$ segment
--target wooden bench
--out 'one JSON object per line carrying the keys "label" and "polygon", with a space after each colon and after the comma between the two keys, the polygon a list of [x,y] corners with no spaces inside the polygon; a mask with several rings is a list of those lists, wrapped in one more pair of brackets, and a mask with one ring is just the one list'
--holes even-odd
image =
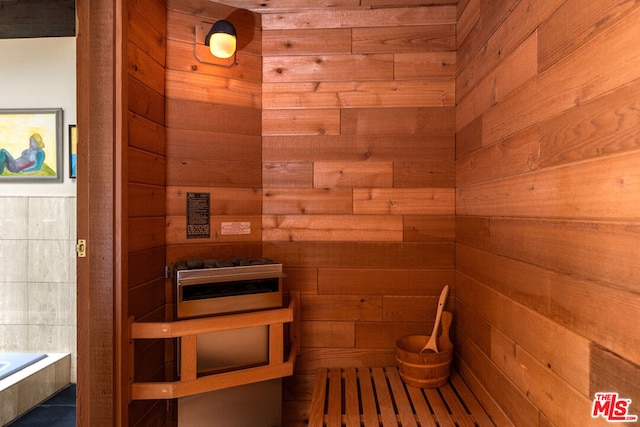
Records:
{"label": "wooden bench", "polygon": [[404,427],[449,426],[471,426],[482,427],[495,425],[459,375],[452,370],[448,383],[442,387],[435,389],[422,389],[406,385],[401,379],[396,367],[378,368],[321,368],[316,373],[315,381],[309,416],[309,426],[314,427],[381,427],[399,426]]}

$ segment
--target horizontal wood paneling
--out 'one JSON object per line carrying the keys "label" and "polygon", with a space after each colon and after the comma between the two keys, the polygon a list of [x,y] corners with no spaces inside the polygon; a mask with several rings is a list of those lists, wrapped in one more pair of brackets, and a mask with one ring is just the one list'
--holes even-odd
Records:
{"label": "horizontal wood paneling", "polygon": [[[424,0],[321,0],[306,4],[301,4],[296,0],[272,0],[267,3],[257,0],[226,0],[225,3],[236,7],[249,9],[254,11],[271,12],[285,10],[294,10],[315,9],[327,7],[347,8],[351,8],[359,6],[366,7],[381,7],[398,6],[402,7],[410,5],[416,6],[420,6],[424,4]],[[428,4],[438,4],[442,5],[449,4],[455,4],[456,0],[430,0]]]}
{"label": "horizontal wood paneling", "polygon": [[[263,53],[265,56],[264,60],[267,64],[273,62],[270,58],[271,55],[311,55],[328,54],[335,55],[351,53],[351,30],[347,28],[341,29],[324,29],[309,29],[265,30],[263,33]],[[265,81],[268,81],[268,76],[265,76]],[[270,70],[266,66],[264,70]]]}
{"label": "horizontal wood paneling", "polygon": [[427,331],[443,284],[454,282],[454,246],[455,161],[454,157],[455,109],[455,7],[446,6],[330,10],[324,8],[263,14],[264,55],[263,114],[263,162],[264,254],[291,269],[306,273],[286,281],[287,288],[303,290],[303,348],[295,366],[299,374],[318,366],[381,366],[394,363],[393,344],[403,334]]}
{"label": "horizontal wood paneling", "polygon": [[264,215],[262,220],[263,238],[269,241],[323,241],[327,242],[334,241],[403,241],[402,217],[397,215],[369,215],[365,216],[345,215],[284,215],[272,216]]}
{"label": "horizontal wood paneling", "polygon": [[638,201],[637,178],[639,172],[636,167],[640,153],[632,153],[612,157],[605,159],[564,166],[560,168],[542,170],[538,172],[479,184],[459,189],[457,197],[458,209],[459,214],[488,215],[500,215],[507,211],[519,216],[543,216],[571,218],[586,218],[631,219],[638,218],[640,205]]}
{"label": "horizontal wood paneling", "polygon": [[167,118],[173,125],[168,131],[167,136],[170,137],[173,129],[181,129],[189,131],[201,131],[219,133],[227,133],[235,135],[247,135],[260,136],[260,110],[249,108],[229,106],[169,99],[167,103]]}
{"label": "horizontal wood paneling", "polygon": [[167,147],[167,156],[172,157],[189,157],[213,159],[220,161],[230,161],[261,162],[260,154],[261,140],[259,136],[255,135],[243,135],[230,132],[218,132],[207,130],[178,129],[174,128],[167,131],[167,138],[171,139],[174,143]]}
{"label": "horizontal wood paneling", "polygon": [[457,100],[461,100],[476,86],[477,82],[506,58],[546,19],[564,2],[560,0],[552,0],[541,2],[535,0],[515,1],[511,0],[497,3],[491,3],[491,7],[485,10],[483,24],[477,26],[482,35],[466,38],[470,42],[468,46],[464,44],[459,46],[457,62],[460,67],[456,81],[456,94]]}
{"label": "horizontal wood paneling", "polygon": [[383,298],[380,296],[342,296],[330,295],[326,296],[320,295],[302,295],[301,299],[301,303],[304,308],[301,312],[301,317],[303,321],[315,320],[318,321],[326,320],[341,321],[380,321],[383,317]]}
{"label": "horizontal wood paneling", "polygon": [[[165,2],[151,2],[147,0],[140,0],[128,3],[128,8],[124,11],[127,15],[126,63],[122,65],[128,76],[125,86],[127,93],[125,97],[128,101],[125,126],[127,142],[126,157],[122,164],[125,182],[123,206],[128,215],[125,240],[119,243],[127,249],[126,259],[120,266],[126,273],[127,289],[122,291],[122,300],[125,305],[120,312],[120,321],[125,327],[127,316],[134,316],[137,320],[166,321],[168,299],[166,293],[164,273],[166,244],[165,226],[166,196],[165,77],[166,37],[165,27],[166,17]],[[166,376],[165,343],[160,340],[152,340],[129,348],[124,343],[128,342],[128,328],[124,327],[117,346],[122,352],[120,365],[122,382],[115,381],[123,387],[117,394],[127,405],[120,414],[130,426],[141,425],[149,420],[163,423],[168,415],[160,401],[138,402],[129,400],[129,394],[124,383],[132,380],[130,372],[140,381],[164,381],[170,379]],[[129,364],[132,355],[136,369]]]}
{"label": "horizontal wood paneling", "polygon": [[164,187],[144,184],[129,183],[128,190],[128,205],[129,217],[158,216],[164,216],[166,205],[166,190]]}
{"label": "horizontal wood paneling", "polygon": [[174,186],[166,188],[166,214],[170,216],[186,216],[186,201],[185,197],[187,193],[210,193],[210,211],[212,215],[254,215],[260,213],[261,199],[261,193],[260,189],[246,188],[202,187],[181,187]]}
{"label": "horizontal wood paneling", "polygon": [[262,111],[263,134],[271,136],[282,135],[338,135],[340,128],[340,111],[336,108],[327,108],[323,109],[295,110],[274,109]]}
{"label": "horizontal wood paneling", "polygon": [[537,33],[533,33],[492,71],[479,81],[473,91],[457,104],[456,122],[458,128],[465,126],[495,104],[506,98],[512,92],[537,75]]}
{"label": "horizontal wood paneling", "polygon": [[455,49],[455,24],[417,25],[409,27],[382,27],[378,22],[377,26],[353,29],[353,43],[352,47],[354,53],[412,52],[420,48],[429,51],[450,51]]}
{"label": "horizontal wood paneling", "polygon": [[130,182],[155,185],[161,187],[165,185],[165,164],[166,160],[164,156],[130,147],[128,151],[129,165],[128,176]]}
{"label": "horizontal wood paneling", "polygon": [[[211,216],[210,220],[211,234],[209,238],[198,238],[197,242],[201,244],[208,244],[216,242],[224,243],[237,242],[259,242],[261,238],[260,220],[260,216],[248,216],[234,215],[232,216]],[[186,216],[167,216],[166,221],[166,227],[167,241],[173,244],[180,244],[191,243],[186,234]],[[239,235],[224,235],[220,233],[222,222],[231,222],[229,221],[240,222],[246,222],[250,224],[250,233]]]}
{"label": "horizontal wood paneling", "polygon": [[269,136],[263,137],[263,159],[268,162],[283,160],[291,162],[318,161],[360,161],[364,160],[381,161],[414,161],[418,159],[427,160],[433,159],[443,163],[453,162],[454,138],[452,134],[431,133],[427,134],[405,134],[398,132],[397,134],[377,135],[295,135]]}
{"label": "horizontal wood paneling", "polygon": [[[213,258],[231,258],[241,256],[260,257],[261,223],[262,156],[261,152],[262,116],[261,28],[259,15],[214,2],[199,0],[178,1],[167,0],[167,33],[166,107],[167,127],[167,215],[165,225],[167,240],[167,262],[171,263],[192,257]],[[238,51],[231,66],[226,66],[210,54],[204,45],[204,34],[217,19],[228,19],[236,26]],[[186,239],[186,195],[190,192],[210,193],[210,238]],[[251,233],[246,235],[221,235],[221,222],[251,222]]]}
{"label": "horizontal wood paneling", "polygon": [[[450,294],[455,295],[455,288],[453,284],[453,271],[433,269],[413,269],[409,267],[404,269],[396,268],[392,264],[381,266],[386,268],[369,269],[363,268],[319,268],[318,273],[318,294],[339,295],[359,294],[374,295],[397,295],[420,296],[439,295],[443,283],[451,285]],[[400,262],[395,264],[399,266]]]}
{"label": "horizontal wood paneling", "polygon": [[454,105],[454,85],[452,81],[408,80],[390,80],[386,81],[326,82],[301,83],[297,82],[287,83],[264,83],[263,88],[263,107],[268,110],[279,108],[287,109],[346,108],[399,107],[450,107]]}
{"label": "horizontal wood paneling", "polygon": [[371,27],[395,27],[431,24],[440,25],[445,23],[454,24],[456,19],[456,6],[435,6],[433,7],[391,8],[377,9],[348,9],[341,11],[318,9],[286,13],[276,13],[263,15],[263,29],[277,29],[281,30],[288,29],[315,28],[348,28]]}
{"label": "horizontal wood paneling", "polygon": [[[483,117],[483,139],[489,143],[561,112],[578,104],[585,102],[638,78],[637,70],[640,66],[640,53],[627,47],[640,36],[640,12],[636,11],[628,16],[625,20],[607,29],[583,45],[572,54],[555,66],[553,72],[542,73],[539,78],[524,86],[513,96],[489,110]],[[598,79],[593,79],[593,70],[589,67],[585,67],[584,58],[589,58],[590,64],[598,64]],[[505,123],[505,116],[511,117],[510,121]],[[609,61],[610,57],[615,57],[617,61]],[[531,99],[538,100],[535,104],[531,103]]]}
{"label": "horizontal wood paneling", "polygon": [[161,155],[165,155],[167,150],[165,129],[163,125],[152,121],[142,116],[133,113],[129,113],[128,118],[128,131],[129,145],[149,152]]}
{"label": "horizontal wood paneling", "polygon": [[452,241],[455,237],[455,219],[453,215],[446,215],[442,216],[434,215],[410,215],[404,215],[404,237],[405,241]]}
{"label": "horizontal wood paneling", "polygon": [[448,77],[450,78],[455,76],[456,58],[455,52],[447,51],[445,52],[422,52],[400,53],[394,55],[394,77],[397,79],[414,79],[427,78]]}
{"label": "horizontal wood paneling", "polygon": [[[637,2],[623,2],[616,0],[610,0],[585,3],[576,0],[572,0],[567,3],[541,25],[539,31],[539,46],[540,56],[538,70],[542,72],[554,63],[562,59],[603,29],[613,25],[638,8]],[[593,30],[598,27],[598,31]]]}
{"label": "horizontal wood paneling", "polygon": [[[167,166],[167,182],[172,185],[183,186],[216,187],[216,186],[244,188],[259,188],[261,185],[260,162],[229,162],[200,158],[179,159],[169,158]],[[203,171],[211,171],[207,173],[203,173]]]}
{"label": "horizontal wood paneling", "polygon": [[341,55],[331,54],[329,55],[318,55],[280,56],[266,57],[263,62],[264,82],[276,82],[283,81],[287,82],[304,81],[336,81],[357,79],[358,80],[369,80],[392,79],[394,70],[393,54],[369,54],[355,55],[349,54]]}
{"label": "horizontal wood paneling", "polygon": [[[434,243],[411,242],[407,243],[385,242],[307,242],[300,244],[293,242],[270,242],[264,241],[265,256],[269,257],[291,267],[302,267],[311,268],[328,267],[351,268],[357,267],[366,268],[413,268],[452,269],[454,265],[454,248],[452,242]],[[442,283],[434,294],[439,294],[443,284]]]}
{"label": "horizontal wood paneling", "polygon": [[[638,402],[640,399],[640,378],[637,366],[623,359],[601,347],[594,345],[591,349],[591,366],[590,373],[591,395],[593,395],[601,390],[617,390],[621,396],[625,396],[633,402]],[[629,407],[636,408],[635,403]],[[632,415],[636,415],[635,411]]]}
{"label": "horizontal wood paneling", "polygon": [[[432,107],[430,108],[357,108],[341,110],[341,135],[413,135],[417,134],[450,136],[455,128],[455,117],[453,113],[453,108]],[[413,156],[419,156],[421,153],[413,153]]]}
{"label": "horizontal wood paneling", "polygon": [[[263,204],[263,214],[349,214],[353,213],[353,204],[352,189],[348,188],[267,188],[264,193]],[[271,185],[278,185],[278,187],[284,187],[270,180]]]}
{"label": "horizontal wood paneling", "polygon": [[309,188],[313,186],[313,164],[310,162],[284,162],[272,163],[262,163],[263,171],[263,185],[270,188],[278,187],[279,188]]}
{"label": "horizontal wood paneling", "polygon": [[331,187],[345,187],[349,188],[366,187],[392,187],[393,183],[393,164],[390,162],[314,162],[314,187],[318,188]]}
{"label": "horizontal wood paneling", "polygon": [[354,188],[354,213],[366,215],[373,214],[424,214],[441,215],[454,213],[454,190],[447,188],[424,188],[408,189],[400,188],[386,189],[382,188],[366,189]]}
{"label": "horizontal wood paneling", "polygon": [[456,94],[456,308],[460,316],[456,325],[456,348],[463,373],[491,409],[494,401],[514,425],[604,425],[606,420],[590,418],[594,392],[607,389],[637,400],[640,345],[629,325],[635,324],[638,288],[638,205],[638,123],[638,51],[629,48],[638,35],[639,4],[615,1],[585,4],[577,0],[538,2],[490,2],[471,0],[459,6]]}
{"label": "horizontal wood paneling", "polygon": [[640,366],[640,337],[636,334],[629,334],[629,325],[630,319],[637,319],[640,307],[638,294],[596,282],[561,274],[552,274],[550,280],[551,316],[556,322],[581,334],[603,348],[607,349]]}
{"label": "horizontal wood paneling", "polygon": [[526,397],[524,393],[502,374],[487,354],[483,353],[470,337],[462,329],[458,327],[455,344],[457,355],[461,358],[464,368],[470,371],[466,376],[473,375],[480,383],[481,389],[473,392],[490,402],[484,404],[490,406],[496,402],[499,406],[496,411],[504,412],[506,422],[511,423],[515,426],[528,426],[535,427],[539,426],[539,412],[535,407]]}

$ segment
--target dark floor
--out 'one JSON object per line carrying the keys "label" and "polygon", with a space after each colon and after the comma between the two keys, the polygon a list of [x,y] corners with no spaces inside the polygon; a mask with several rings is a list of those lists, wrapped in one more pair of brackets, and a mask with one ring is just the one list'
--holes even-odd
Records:
{"label": "dark floor", "polygon": [[29,411],[22,416],[7,425],[7,427],[76,427],[76,387],[74,383],[70,385],[39,405]]}

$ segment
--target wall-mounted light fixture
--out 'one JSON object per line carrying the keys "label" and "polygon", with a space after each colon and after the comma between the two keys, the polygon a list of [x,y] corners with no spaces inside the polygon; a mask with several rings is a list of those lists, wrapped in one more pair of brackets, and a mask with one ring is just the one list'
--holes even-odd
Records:
{"label": "wall-mounted light fixture", "polygon": [[233,56],[236,50],[236,29],[228,20],[218,20],[212,27],[208,34],[206,35],[204,44],[209,47],[212,54],[216,57],[225,59]]}

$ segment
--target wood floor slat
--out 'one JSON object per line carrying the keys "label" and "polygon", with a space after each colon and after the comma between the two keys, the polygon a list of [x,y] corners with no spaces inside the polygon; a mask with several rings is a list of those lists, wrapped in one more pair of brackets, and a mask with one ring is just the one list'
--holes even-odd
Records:
{"label": "wood floor slat", "polygon": [[362,419],[365,427],[379,427],[379,417],[374,393],[371,379],[372,380],[369,369],[358,369],[358,376],[360,387],[360,392],[362,404]]}
{"label": "wood floor slat", "polygon": [[435,414],[437,422],[439,423],[439,426],[446,427],[455,427],[455,424],[453,420],[450,416],[449,412],[437,389],[425,389],[424,391],[431,406]]}
{"label": "wood floor slat", "polygon": [[430,427],[436,426],[469,427],[478,427],[493,426],[494,424],[457,372],[452,372],[449,382],[438,389],[421,389],[404,384],[399,375],[396,367],[376,368],[343,368],[319,369],[316,373],[313,396],[309,413],[309,426],[316,427]]}
{"label": "wood floor slat", "polygon": [[328,396],[327,425],[332,425],[339,426],[342,422],[342,400],[343,396],[342,385],[342,373],[340,368],[331,368],[329,372],[329,392]]}
{"label": "wood floor slat", "polygon": [[361,427],[360,419],[359,398],[356,369],[354,368],[345,368],[344,372],[345,390],[345,423],[346,427]]}
{"label": "wood floor slat", "polygon": [[440,388],[440,392],[450,411],[452,416],[458,427],[474,427],[475,425],[473,421],[460,401],[458,397],[450,384],[447,384]]}
{"label": "wood floor slat", "polygon": [[386,373],[391,387],[393,399],[394,399],[398,414],[398,418],[402,427],[417,427],[416,420],[413,409],[409,401],[408,396],[403,383],[396,369],[388,369]]}
{"label": "wood floor slat", "polygon": [[327,379],[327,368],[321,368],[317,370],[309,415],[309,427],[321,427],[324,425],[325,403]]}
{"label": "wood floor slat", "polygon": [[382,368],[372,368],[372,374],[374,381],[377,400],[381,417],[382,423],[385,426],[396,427],[398,426],[392,399],[388,388],[385,374]]}
{"label": "wood floor slat", "polygon": [[458,372],[451,370],[450,382],[455,389],[458,395],[468,410],[473,416],[477,424],[481,426],[487,425],[491,425],[492,421],[475,396],[468,387]]}
{"label": "wood floor slat", "polygon": [[425,396],[423,393],[422,389],[415,387],[411,386],[407,386],[407,390],[413,404],[416,413],[417,421],[419,422],[421,427],[436,427],[435,419],[428,404]]}

